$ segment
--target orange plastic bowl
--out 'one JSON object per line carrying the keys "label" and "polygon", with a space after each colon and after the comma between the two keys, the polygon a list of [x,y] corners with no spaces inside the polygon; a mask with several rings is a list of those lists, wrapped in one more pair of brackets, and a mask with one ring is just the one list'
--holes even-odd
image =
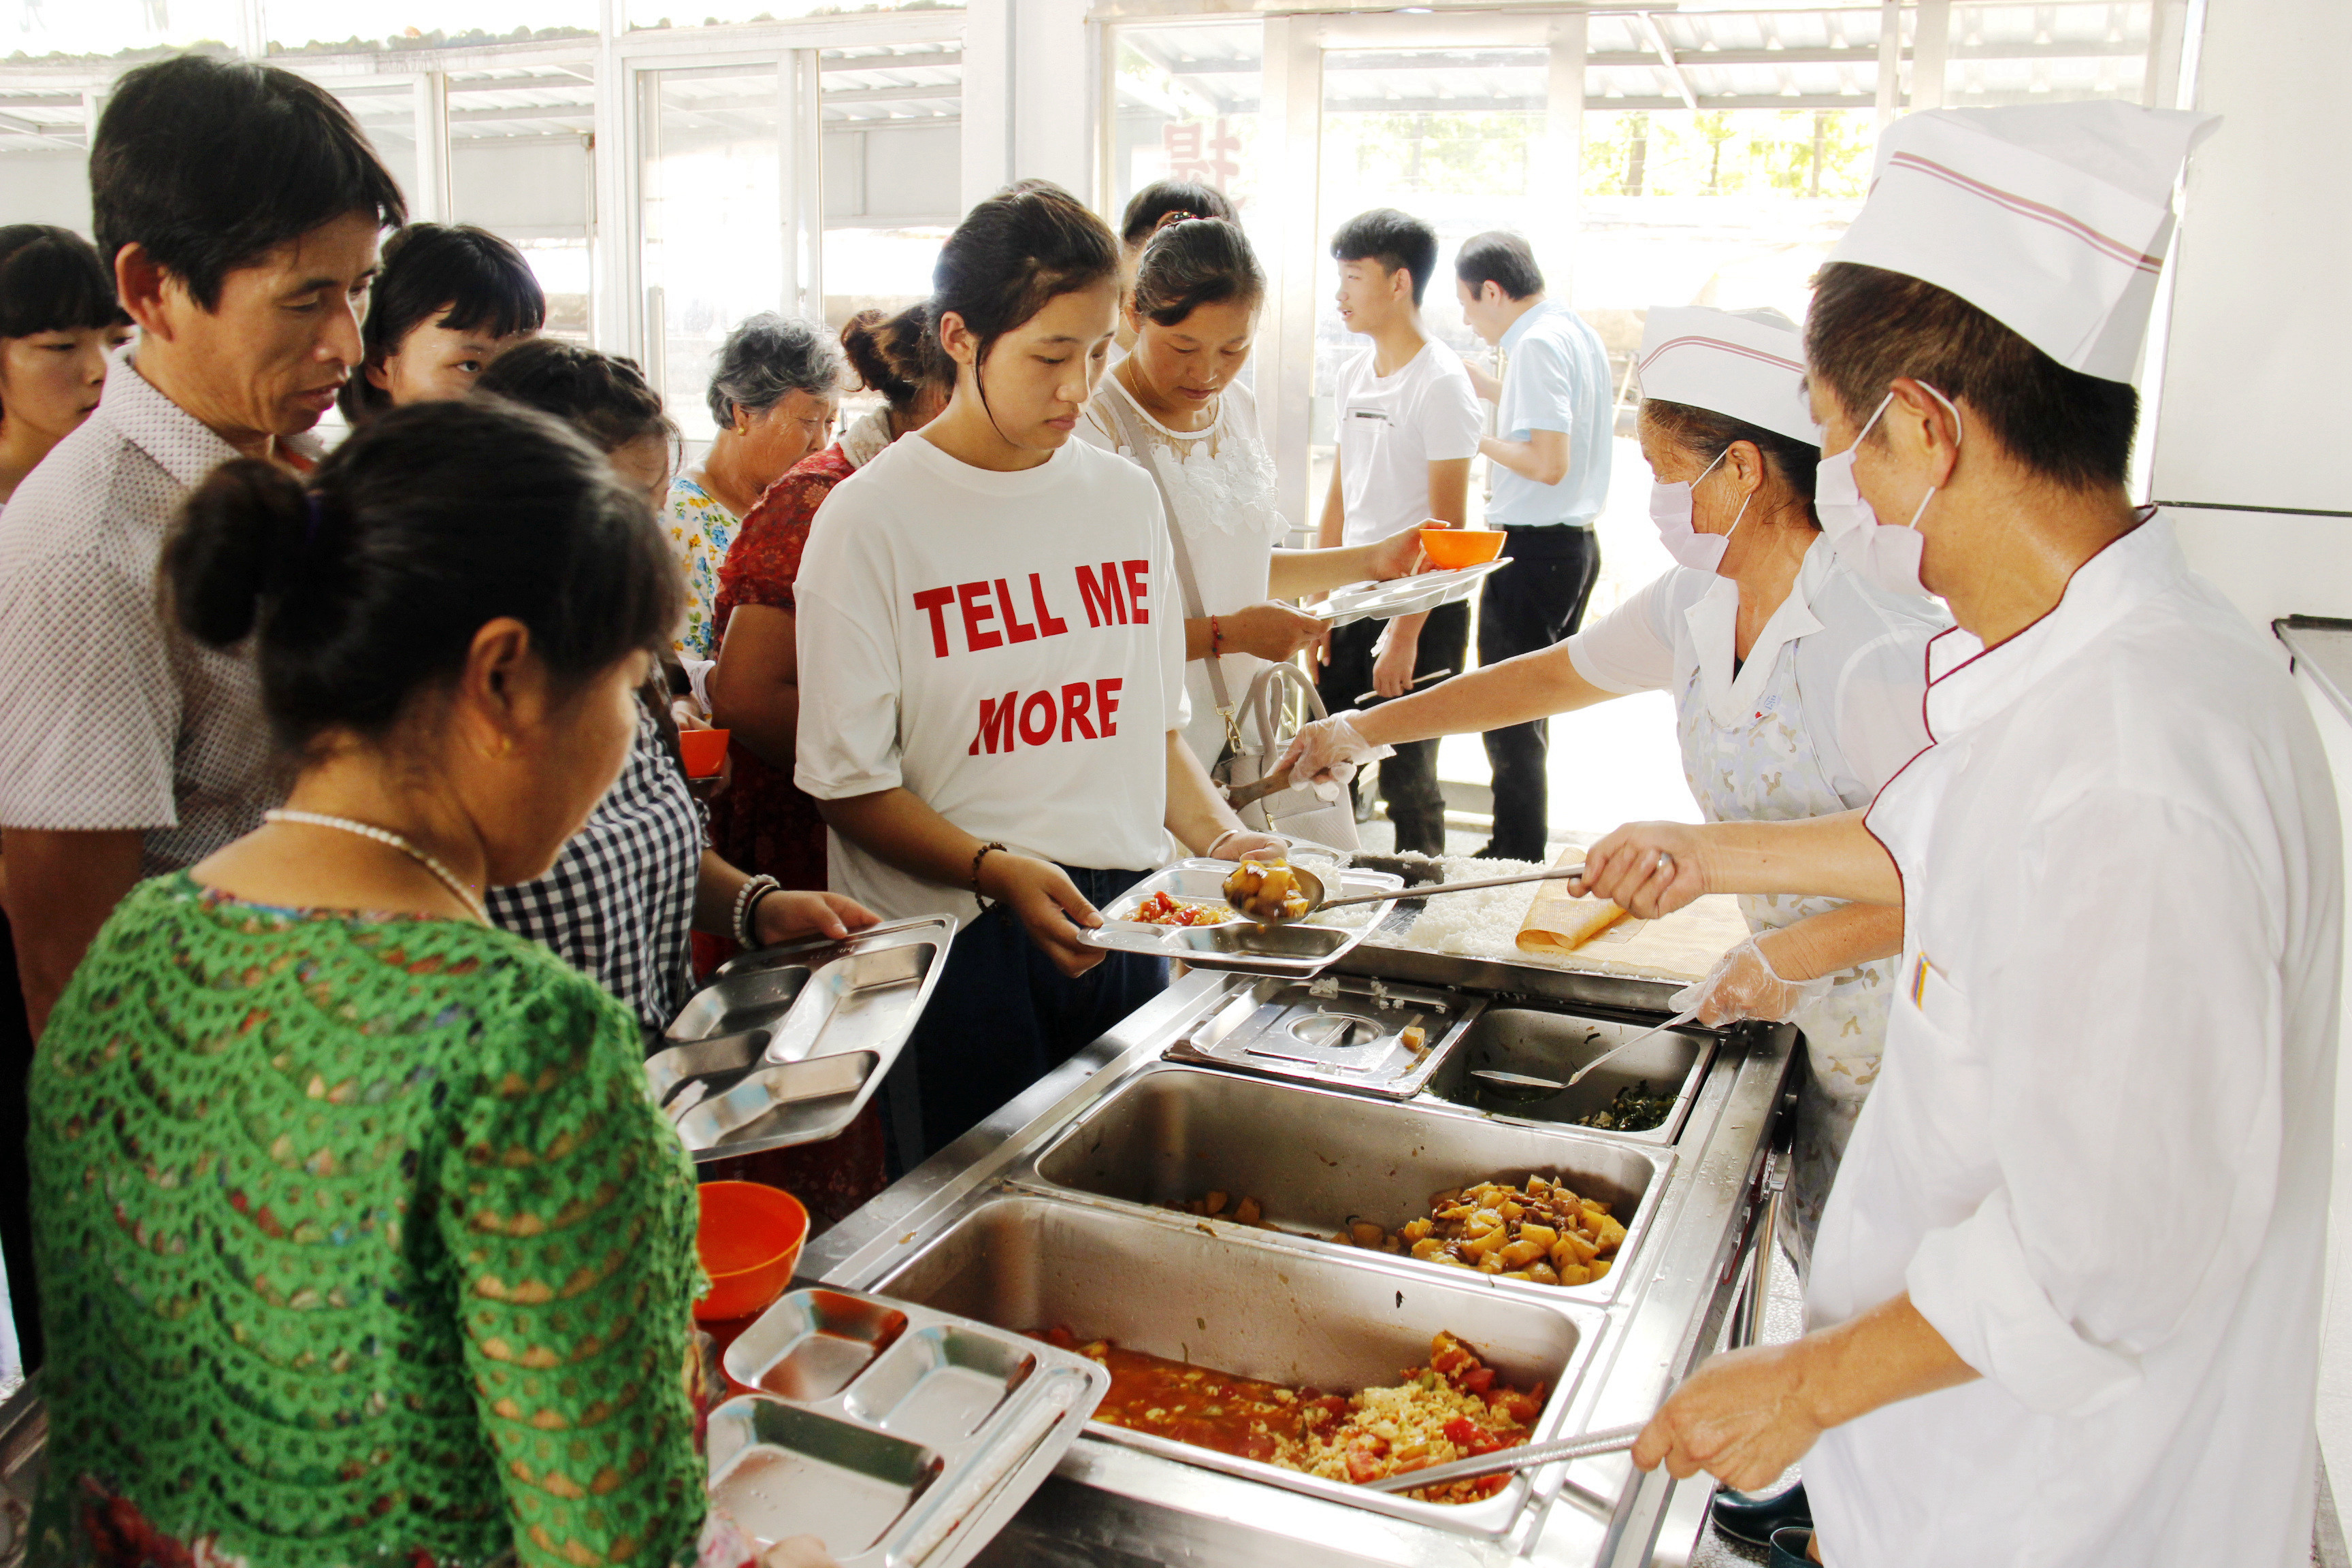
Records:
{"label": "orange plastic bowl", "polygon": [[731,731],[723,729],[701,730],[680,729],[678,735],[681,754],[689,778],[706,778],[717,775],[722,770]]}
{"label": "orange plastic bowl", "polygon": [[693,1317],[702,1321],[725,1321],[751,1317],[775,1301],[789,1285],[809,1230],[807,1211],[796,1198],[777,1188],[748,1182],[718,1182],[700,1184],[696,1250],[711,1282],[709,1291],[693,1304]]}
{"label": "orange plastic bowl", "polygon": [[1507,536],[1502,531],[1464,530],[1432,526],[1420,529],[1423,549],[1437,568],[1450,570],[1465,568],[1495,560],[1500,553]]}

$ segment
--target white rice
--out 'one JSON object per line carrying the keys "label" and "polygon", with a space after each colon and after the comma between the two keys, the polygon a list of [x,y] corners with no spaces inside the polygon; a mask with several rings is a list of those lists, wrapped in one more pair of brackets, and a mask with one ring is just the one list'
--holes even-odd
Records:
{"label": "white rice", "polygon": [[[1404,944],[1417,950],[1465,956],[1507,960],[1520,957],[1516,939],[1541,884],[1530,883],[1435,897],[1421,905],[1422,912],[1404,936]],[[1543,870],[1547,868],[1537,863],[1449,857],[1433,862],[1445,881],[1465,881]]]}

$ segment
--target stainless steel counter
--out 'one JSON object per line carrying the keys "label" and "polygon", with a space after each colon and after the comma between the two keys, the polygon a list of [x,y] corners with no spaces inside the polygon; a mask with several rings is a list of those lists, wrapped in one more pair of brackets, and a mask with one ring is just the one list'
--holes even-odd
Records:
{"label": "stainless steel counter", "polygon": [[[1034,1283],[1042,1249],[1068,1249],[1071,1268],[1113,1268],[1122,1248],[1202,1294],[1203,1331],[1254,1269],[1267,1317],[1287,1309],[1287,1334],[1313,1339],[1318,1314],[1347,1315],[1347,1289],[1360,1303],[1351,1331],[1387,1312],[1392,1285],[1399,1331],[1416,1310],[1479,1315],[1524,1358],[1569,1357],[1568,1393],[1544,1416],[1561,1434],[1643,1418],[1719,1336],[1759,1215],[1766,1154],[1790,1085],[1794,1030],[1746,1025],[1726,1035],[1674,1141],[1626,1163],[1628,1146],[1421,1097],[1395,1105],[1244,1077],[1252,1099],[1292,1095],[1291,1127],[1328,1123],[1340,1182],[1352,1158],[1375,1185],[1365,1142],[1382,1114],[1397,1118],[1397,1146],[1440,1173],[1463,1148],[1488,1148],[1499,1174],[1542,1145],[1571,1169],[1582,1141],[1597,1182],[1640,1194],[1622,1264],[1600,1289],[1526,1286],[1346,1250],[1309,1237],[1247,1232],[1147,1207],[1166,1198],[1115,1159],[1045,1161],[1061,1134],[1129,1092],[1115,1112],[1185,1088],[1170,1078],[1215,1070],[1163,1064],[1166,1047],[1252,982],[1248,977],[1194,973],[808,1247],[803,1279],[888,1293],[893,1277],[937,1289],[961,1247],[966,1275],[985,1260],[997,1311],[1045,1310],[1070,1281]],[[1492,1528],[1431,1521],[1433,1504],[1385,1510],[1280,1486],[1090,1433],[978,1562],[986,1564],[1463,1564],[1642,1568],[1688,1548],[1664,1529],[1675,1489],[1664,1476],[1641,1477],[1622,1455],[1545,1468],[1481,1516]],[[1436,964],[1367,947],[1349,968],[1622,1020],[1664,1013],[1663,985],[1532,972],[1519,965]],[[1123,1312],[1189,1310],[1141,1278],[1117,1303]],[[1137,1114],[1104,1116],[1105,1136],[1139,1137]],[[1675,1513],[1680,1531],[1695,1529],[1696,1489],[1686,1487]]]}

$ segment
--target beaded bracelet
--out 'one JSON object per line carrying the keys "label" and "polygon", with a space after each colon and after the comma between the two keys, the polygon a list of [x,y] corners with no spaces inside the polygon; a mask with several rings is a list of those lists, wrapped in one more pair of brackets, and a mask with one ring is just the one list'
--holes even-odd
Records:
{"label": "beaded bracelet", "polygon": [[766,894],[781,890],[781,884],[774,877],[762,874],[749,877],[739,889],[734,901],[731,922],[739,944],[748,951],[760,947],[751,924],[759,900]]}
{"label": "beaded bracelet", "polygon": [[972,858],[969,880],[971,890],[982,910],[989,909],[992,901],[981,891],[980,883],[981,865],[986,855],[992,851],[1009,853],[1004,845],[999,842],[991,841],[982,845],[975,853]]}
{"label": "beaded bracelet", "polygon": [[1219,617],[1213,616],[1209,617],[1212,630],[1212,657],[1221,657],[1222,635]]}

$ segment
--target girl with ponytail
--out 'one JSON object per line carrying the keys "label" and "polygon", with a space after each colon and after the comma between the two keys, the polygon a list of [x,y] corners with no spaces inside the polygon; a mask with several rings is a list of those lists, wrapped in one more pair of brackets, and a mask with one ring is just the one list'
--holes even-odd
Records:
{"label": "girl with ponytail", "polygon": [[954,390],[940,416],[835,486],[818,515],[795,584],[799,708],[794,771],[828,822],[830,884],[889,918],[951,911],[964,922],[912,1045],[919,1108],[893,1095],[905,1163],[957,1137],[1165,985],[1164,964],[1082,942],[1107,901],[1160,863],[1166,831],[1193,852],[1234,857],[1277,842],[1243,829],[1183,742],[1182,616],[1157,494],[1133,466],[1070,438],[1101,374],[1120,297],[1117,240],[1098,218],[1056,185],[1024,181],[978,205],[945,243],[934,276],[934,332],[955,370]]}

